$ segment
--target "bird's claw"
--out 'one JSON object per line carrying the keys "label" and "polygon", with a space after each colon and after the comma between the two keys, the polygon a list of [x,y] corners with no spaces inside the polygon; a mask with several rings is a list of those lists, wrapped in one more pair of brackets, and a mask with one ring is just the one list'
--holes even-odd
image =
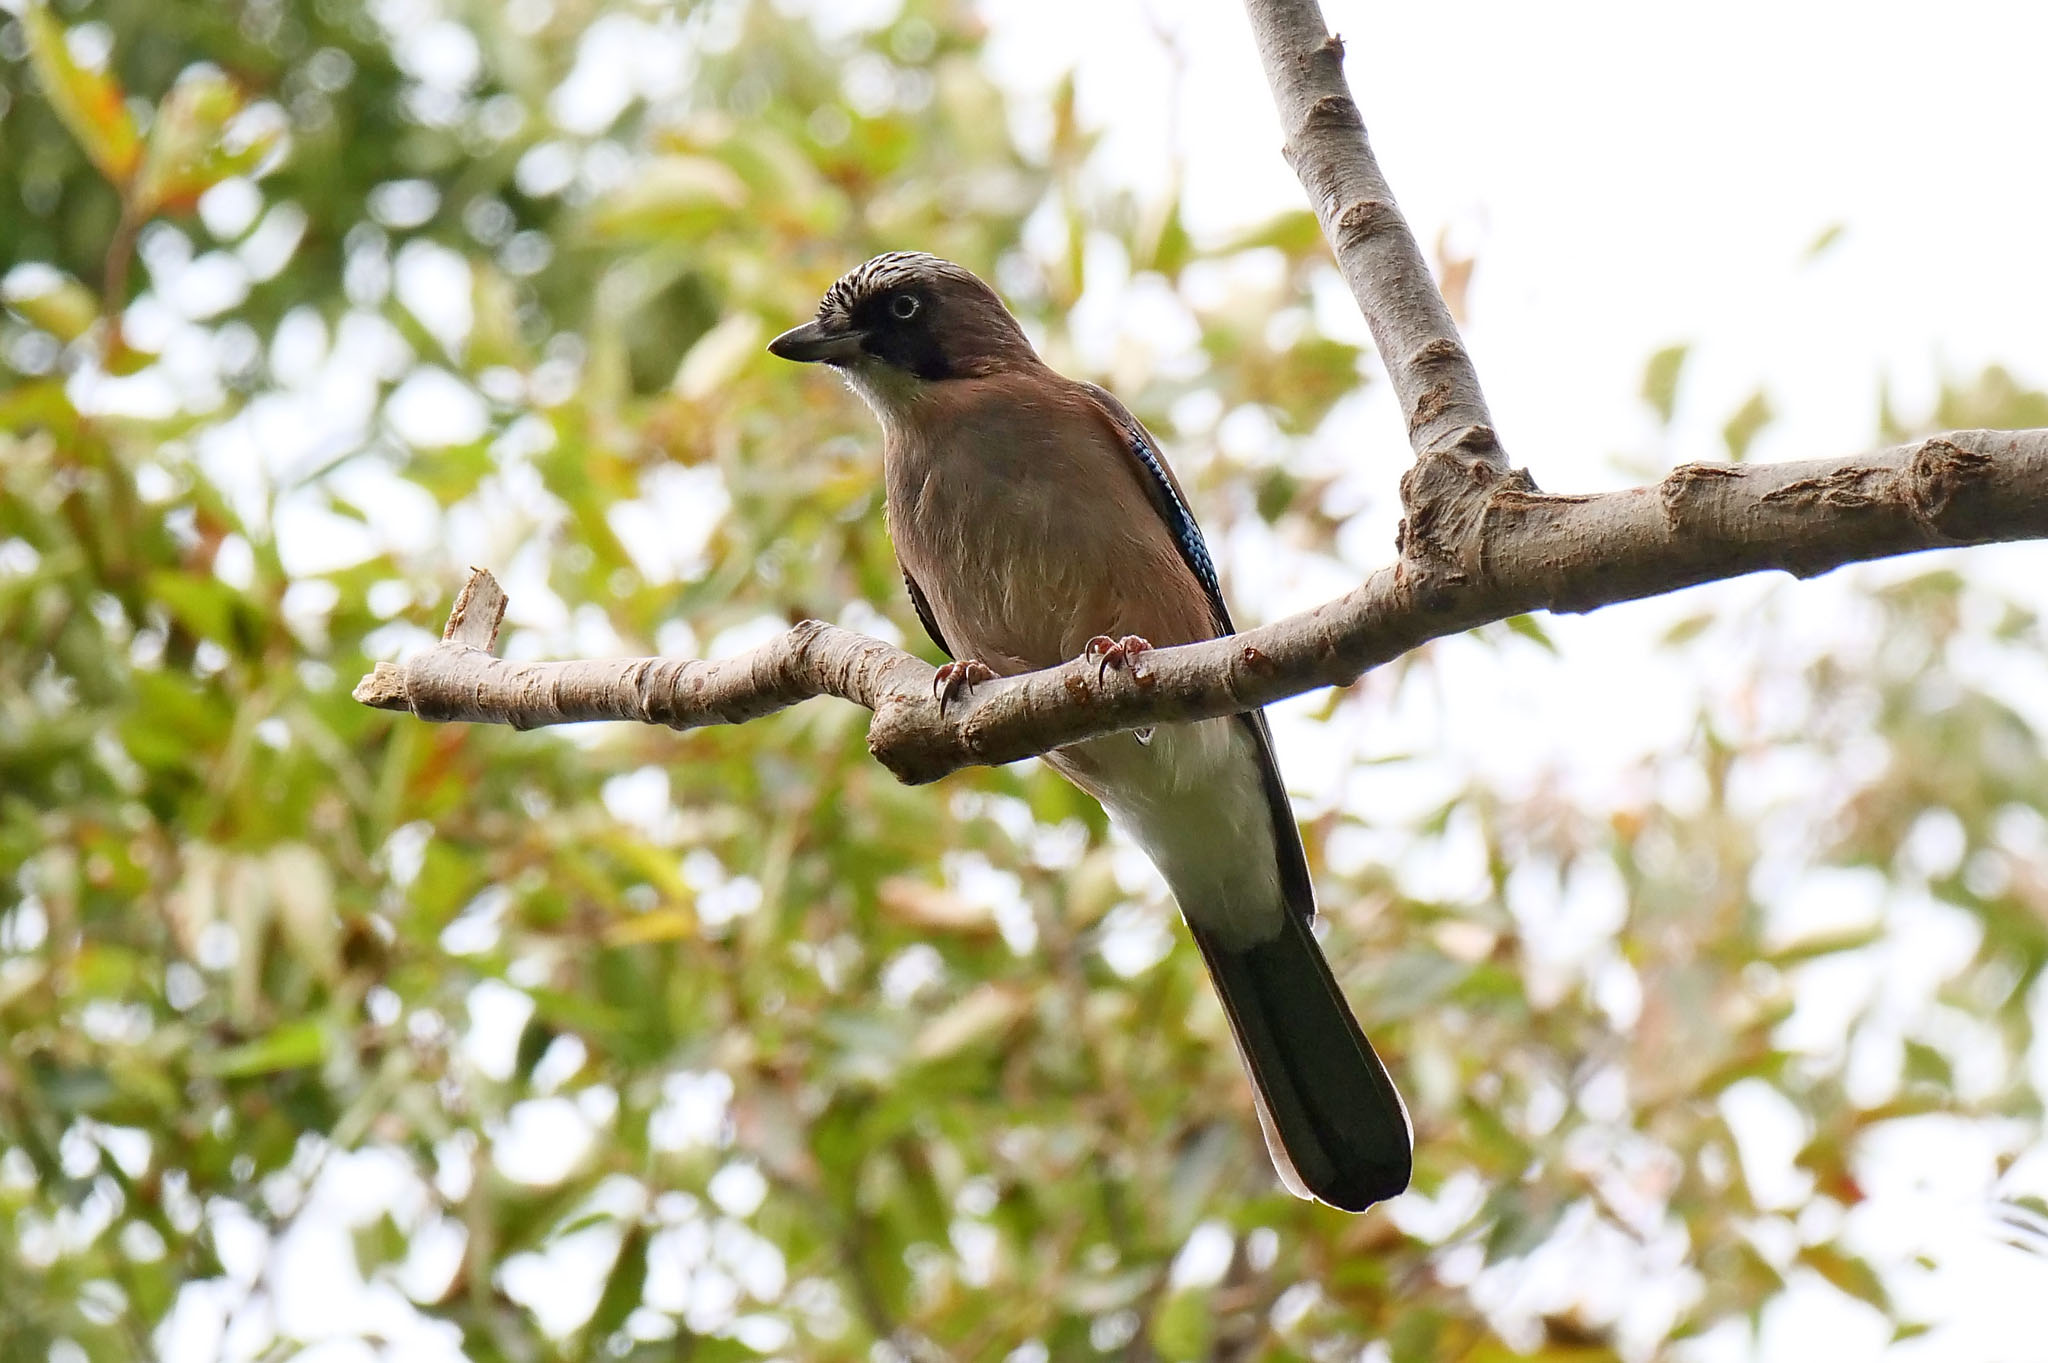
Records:
{"label": "bird's claw", "polygon": [[1098,657],[1098,685],[1106,679],[1106,672],[1112,666],[1130,666],[1139,655],[1154,648],[1149,641],[1137,635],[1127,635],[1117,638],[1106,635],[1098,635],[1088,641],[1084,649],[1084,656]]}
{"label": "bird's claw", "polygon": [[948,663],[938,668],[933,679],[933,694],[942,709],[957,695],[970,690],[976,684],[993,680],[995,675],[989,667],[978,660],[970,659]]}

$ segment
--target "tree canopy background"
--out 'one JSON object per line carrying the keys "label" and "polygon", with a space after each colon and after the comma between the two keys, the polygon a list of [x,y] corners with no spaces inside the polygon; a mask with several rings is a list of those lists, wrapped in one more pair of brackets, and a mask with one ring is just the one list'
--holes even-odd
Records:
{"label": "tree canopy background", "polygon": [[[1174,199],[1104,188],[1071,86],[1028,108],[990,79],[971,7],[913,0],[870,24],[817,24],[772,4],[84,2],[0,23],[0,1358],[368,1357],[1339,1357],[1737,1357],[1773,1304],[1822,1283],[1903,1352],[1942,1347],[1941,1259],[1883,1194],[1947,1151],[1986,1163],[1982,1218],[2039,1253],[2048,837],[2042,630],[2032,605],[1960,576],[1966,559],[1682,601],[1656,665],[1702,680],[1688,742],[1603,784],[1446,755],[1475,691],[1557,664],[1552,627],[1532,619],[1432,648],[1278,720],[1339,974],[1402,1083],[1418,1130],[1416,1190],[1359,1219],[1293,1201],[1273,1181],[1221,1015],[1155,878],[1088,802],[1031,763],[904,790],[866,757],[861,713],[829,703],[724,731],[437,729],[353,704],[357,676],[431,637],[469,561],[506,579],[512,656],[731,650],[808,615],[923,644],[883,535],[875,437],[856,402],[760,348],[853,261],[910,245],[962,260],[997,282],[1058,366],[1105,380],[1164,438],[1249,615],[1383,556],[1357,540],[1361,456],[1321,438],[1373,382],[1370,360],[1331,319],[1332,270],[1306,211],[1223,240],[1190,234]],[[2048,398],[1997,370],[1950,384],[1933,410],[1873,414],[1883,431],[2048,423]],[[1093,364],[1068,321],[1109,289],[1147,310],[1152,338]],[[1679,438],[1682,346],[1647,361],[1642,394],[1662,432]],[[1710,421],[1738,459],[1773,415],[1762,398]]]}

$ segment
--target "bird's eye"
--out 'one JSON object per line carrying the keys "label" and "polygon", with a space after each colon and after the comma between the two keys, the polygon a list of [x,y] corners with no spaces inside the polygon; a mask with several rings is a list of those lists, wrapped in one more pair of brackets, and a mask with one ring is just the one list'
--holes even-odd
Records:
{"label": "bird's eye", "polygon": [[898,320],[906,321],[916,316],[920,307],[919,298],[910,294],[899,294],[892,299],[890,305],[891,315]]}

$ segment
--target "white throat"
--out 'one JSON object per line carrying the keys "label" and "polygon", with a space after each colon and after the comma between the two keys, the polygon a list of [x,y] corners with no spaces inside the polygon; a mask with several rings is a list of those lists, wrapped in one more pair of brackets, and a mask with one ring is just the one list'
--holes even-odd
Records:
{"label": "white throat", "polygon": [[863,399],[885,427],[902,418],[923,394],[925,382],[902,369],[874,357],[865,355],[840,369],[849,387]]}

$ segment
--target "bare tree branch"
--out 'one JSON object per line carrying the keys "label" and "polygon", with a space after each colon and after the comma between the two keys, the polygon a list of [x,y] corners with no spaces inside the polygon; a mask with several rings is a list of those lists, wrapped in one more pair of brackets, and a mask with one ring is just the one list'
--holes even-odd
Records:
{"label": "bare tree branch", "polygon": [[1502,457],[1470,359],[1373,156],[1341,71],[1342,42],[1327,35],[1316,0],[1246,0],[1294,164],[1368,323],[1407,418],[1416,461],[1401,481],[1405,515],[1398,559],[1342,599],[1234,637],[1147,653],[1131,669],[1103,672],[1090,660],[986,683],[943,707],[934,696],[932,667],[876,639],[811,620],[749,653],[713,662],[656,658],[511,664],[489,652],[505,599],[487,572],[472,575],[440,645],[400,666],[381,664],[355,690],[359,701],[437,721],[499,722],[524,727],[596,719],[635,720],[684,728],[753,719],[822,694],[871,708],[870,751],[903,781],[928,782],[966,765],[1004,763],[1115,730],[1237,713],[1320,686],[1340,686],[1430,640],[1532,610],[1579,611],[1771,568],[1808,577],[1851,562],[1953,545],[2048,536],[2048,431],[1958,432],[1846,460],[1762,466],[1687,465],[1651,486],[1594,496],[1546,496]]}
{"label": "bare tree branch", "polygon": [[437,721],[501,722],[523,727],[597,719],[635,720],[683,729],[753,719],[817,695],[834,695],[874,710],[869,748],[899,779],[924,783],[967,765],[1004,763],[1117,729],[1236,713],[1314,688],[1341,685],[1429,640],[1533,610],[1575,612],[1773,568],[1809,577],[1845,564],[1926,549],[2048,536],[2048,431],[1957,432],[1846,460],[1746,466],[1702,464],[1682,466],[1654,485],[1592,496],[1545,496],[1506,479],[1496,483],[1444,570],[1415,575],[1405,561],[1380,569],[1350,594],[1308,612],[1228,638],[1146,653],[1135,670],[1100,674],[1091,660],[982,684],[942,709],[932,695],[933,668],[880,640],[814,621],[743,655],[712,662],[654,658],[521,664],[497,659],[487,650],[504,598],[486,572],[473,575],[443,643],[401,665],[381,664],[354,692],[365,703]]}
{"label": "bare tree branch", "polygon": [[1407,422],[1411,443],[1420,460],[1451,454],[1506,472],[1476,373],[1448,309],[1371,150],[1363,121],[1342,70],[1344,42],[1328,33],[1316,0],[1246,0],[1247,12],[1285,135],[1283,154],[1301,181],[1342,273],[1367,322]]}
{"label": "bare tree branch", "polygon": [[1498,442],[1474,367],[1424,257],[1381,172],[1343,71],[1344,41],[1328,32],[1317,0],[1246,0],[1247,13],[1285,136],[1283,154],[1301,181],[1341,271],[1367,322],[1405,418],[1416,459],[1399,481],[1404,512],[1397,547],[1409,571],[1420,576],[1455,572],[1456,546],[1466,541],[1499,483],[1532,493],[1536,487],[1525,472],[1512,470]]}

